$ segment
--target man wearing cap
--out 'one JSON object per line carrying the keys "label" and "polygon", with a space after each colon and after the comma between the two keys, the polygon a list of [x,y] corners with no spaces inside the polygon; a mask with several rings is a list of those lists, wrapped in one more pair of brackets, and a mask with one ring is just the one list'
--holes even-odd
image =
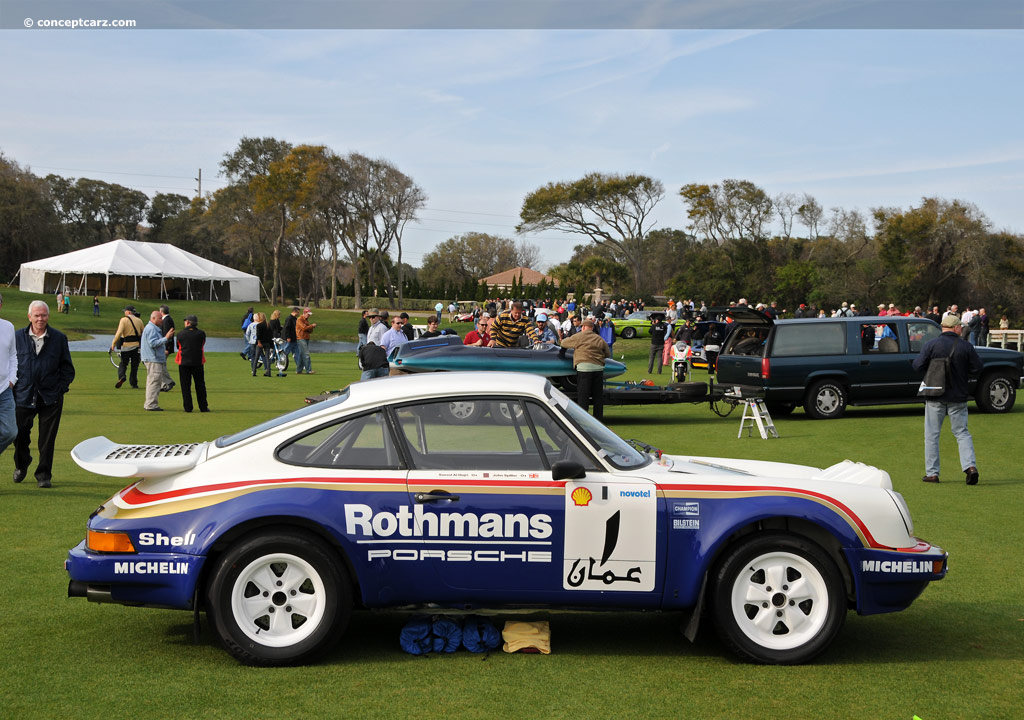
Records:
{"label": "man wearing cap", "polygon": [[558,345],[558,337],[554,330],[550,326],[547,314],[542,312],[537,314],[536,318],[538,338],[538,342],[542,344],[553,345]]}
{"label": "man wearing cap", "polygon": [[949,365],[944,392],[941,396],[925,398],[925,474],[922,481],[932,483],[939,483],[940,461],[939,445],[941,428],[945,417],[949,416],[951,430],[957,441],[961,466],[966,478],[966,485],[976,485],[979,479],[972,438],[967,428],[968,418],[969,376],[979,374],[984,367],[973,345],[959,337],[960,317],[951,314],[941,318],[942,334],[926,343],[913,363],[914,370],[924,372],[932,360],[949,358]]}
{"label": "man wearing cap", "polygon": [[605,359],[611,357],[610,346],[595,332],[595,320],[589,317],[582,321],[580,332],[563,340],[562,347],[574,349],[573,363],[577,373],[577,403],[586,410],[592,400],[593,406],[593,416],[599,420],[603,419],[603,379]]}
{"label": "man wearing cap", "polygon": [[655,363],[657,360],[657,370],[658,374],[662,374],[663,370],[663,363],[661,362],[666,335],[669,333],[669,326],[662,315],[655,313],[651,315],[651,326],[650,330],[651,344],[649,350],[648,375],[653,372]]}
{"label": "man wearing cap", "polygon": [[126,381],[126,371],[130,364],[130,386],[138,390],[138,370],[140,362],[140,347],[141,337],[144,327],[143,323],[137,316],[136,308],[132,305],[128,305],[123,310],[124,316],[120,319],[117,330],[111,344],[111,351],[120,348],[120,360],[118,368],[118,379],[114,386],[119,389]]}
{"label": "man wearing cap", "polygon": [[205,360],[204,349],[206,338],[205,332],[199,329],[197,315],[187,315],[184,319],[185,329],[177,336],[179,375],[184,411],[189,413],[193,411],[191,387],[193,381],[195,382],[196,396],[196,402],[201,412],[209,412],[205,380],[204,365]]}
{"label": "man wearing cap", "polygon": [[297,318],[296,325],[296,332],[298,349],[296,353],[297,370],[297,374],[315,374],[311,367],[311,358],[309,350],[309,343],[311,332],[317,327],[316,323],[311,322],[312,309],[308,307],[305,307],[302,314]]}
{"label": "man wearing cap", "polygon": [[380,319],[380,311],[376,308],[371,308],[366,316],[370,324],[367,334],[367,343],[371,342],[379,346],[381,343],[381,339],[388,328],[384,326]]}
{"label": "man wearing cap", "polygon": [[410,317],[407,312],[403,312],[398,316],[402,323],[401,331],[402,330],[408,340],[413,340],[415,336],[415,330],[410,321]]}

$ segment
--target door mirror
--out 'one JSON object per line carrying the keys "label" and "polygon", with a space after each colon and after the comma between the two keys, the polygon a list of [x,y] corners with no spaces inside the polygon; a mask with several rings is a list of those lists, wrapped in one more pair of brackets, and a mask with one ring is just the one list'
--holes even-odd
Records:
{"label": "door mirror", "polygon": [[557,481],[561,480],[582,479],[587,475],[584,466],[579,462],[568,460],[563,460],[554,463],[551,468],[552,474],[552,480]]}

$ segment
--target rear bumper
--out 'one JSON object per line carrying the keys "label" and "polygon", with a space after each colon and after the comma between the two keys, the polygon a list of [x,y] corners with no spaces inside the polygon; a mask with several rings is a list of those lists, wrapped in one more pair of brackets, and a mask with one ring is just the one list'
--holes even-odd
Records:
{"label": "rear bumper", "polygon": [[128,605],[141,605],[180,609],[192,609],[194,589],[205,558],[181,553],[103,554],[88,552],[84,541],[69,551],[64,567],[69,576],[68,597],[84,597],[93,602],[105,602]]}

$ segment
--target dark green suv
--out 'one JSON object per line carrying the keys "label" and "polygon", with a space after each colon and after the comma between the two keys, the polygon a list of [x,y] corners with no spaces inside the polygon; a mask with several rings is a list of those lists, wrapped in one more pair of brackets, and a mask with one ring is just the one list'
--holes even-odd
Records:
{"label": "dark green suv", "polygon": [[[907,316],[828,318],[774,321],[759,311],[748,308],[729,312],[738,326],[730,335],[717,362],[717,383],[762,392],[772,414],[787,414],[800,404],[812,418],[827,419],[840,417],[848,405],[874,405],[922,402],[916,394],[924,373],[913,370],[912,362],[924,344],[941,333],[939,325],[929,319]],[[980,376],[971,379],[970,389],[979,408],[985,412],[1002,413],[1011,411],[1024,374],[1024,353],[996,348],[977,347],[984,368]]]}

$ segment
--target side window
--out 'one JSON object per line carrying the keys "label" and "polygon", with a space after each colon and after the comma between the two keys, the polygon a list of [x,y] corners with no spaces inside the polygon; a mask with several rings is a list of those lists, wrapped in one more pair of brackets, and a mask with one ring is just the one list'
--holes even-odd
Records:
{"label": "side window", "polygon": [[771,355],[775,357],[841,355],[846,353],[845,330],[845,323],[837,322],[832,323],[814,322],[796,322],[795,324],[776,325]]}
{"label": "side window", "polygon": [[930,322],[913,321],[907,323],[907,328],[909,339],[909,348],[911,352],[917,353],[930,340],[939,336],[941,332],[940,328]]}
{"label": "side window", "polygon": [[277,453],[278,459],[285,463],[318,467],[364,469],[400,469],[401,463],[383,412],[376,412],[329,425],[295,439],[280,448]]}
{"label": "side window", "polygon": [[881,324],[861,324],[859,334],[861,345],[861,352],[873,354],[898,353],[899,349],[897,330],[895,323],[885,323]]}
{"label": "side window", "polygon": [[523,404],[517,400],[477,401],[432,402],[398,408],[395,412],[402,433],[408,444],[414,469],[423,470],[457,470],[516,471],[545,470],[549,465],[546,455],[541,455],[545,440],[538,441],[530,427]]}
{"label": "side window", "polygon": [[591,455],[583,450],[578,444],[566,431],[563,425],[546,409],[536,403],[528,402],[527,407],[530,418],[533,424],[543,452],[551,464],[561,460],[580,462],[588,471],[596,471],[601,469],[594,461]]}

